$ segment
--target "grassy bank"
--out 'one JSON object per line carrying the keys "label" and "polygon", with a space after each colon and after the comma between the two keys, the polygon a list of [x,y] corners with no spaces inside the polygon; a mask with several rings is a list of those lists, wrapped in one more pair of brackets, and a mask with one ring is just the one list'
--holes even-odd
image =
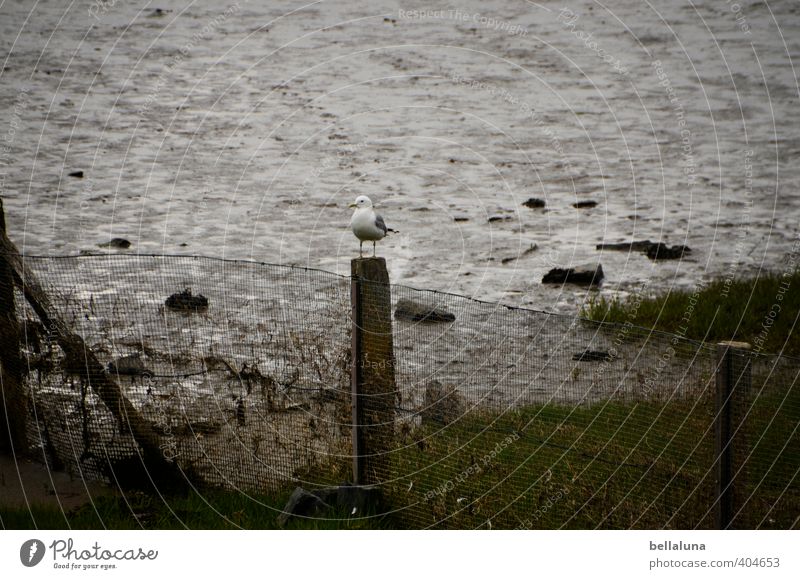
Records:
{"label": "grassy bank", "polygon": [[[445,427],[431,424],[398,433],[399,450],[392,453],[390,483],[383,488],[393,512],[383,516],[349,519],[349,513],[340,513],[327,520],[293,520],[287,529],[484,528],[580,529],[675,528],[712,528],[714,492],[713,402],[710,394],[699,399],[673,399],[665,402],[643,401],[613,401],[586,406],[532,406],[497,414],[471,413]],[[141,493],[105,498],[64,515],[55,508],[0,510],[3,528],[90,529],[276,529],[276,519],[292,488],[288,488],[277,496],[252,498],[236,492],[212,491],[189,495],[160,497]],[[745,527],[788,529],[799,523],[800,496],[793,478],[800,469],[800,437],[795,427],[800,421],[800,389],[767,388],[755,402],[746,427],[751,442],[744,453],[752,452],[743,489],[748,498]]]}
{"label": "grassy bank", "polygon": [[[138,492],[127,493],[123,496],[102,497],[90,504],[65,513],[56,507],[35,506],[31,509],[0,509],[0,521],[5,529],[202,529],[222,530],[227,529],[279,529],[277,517],[289,496],[291,488],[284,493],[271,496],[249,496],[233,491],[212,490],[200,494],[159,496]],[[285,529],[378,529],[391,527],[385,518],[349,518],[348,513],[336,513],[325,519],[295,519],[288,522]]]}
{"label": "grassy bank", "polygon": [[[439,525],[458,528],[615,528],[704,528],[712,526],[714,493],[713,404],[710,394],[700,399],[674,399],[666,403],[613,401],[593,405],[573,407],[553,405],[528,407],[493,416],[473,416],[443,428],[428,426],[411,435],[394,468],[404,476],[395,485],[394,504],[410,505],[402,515],[415,526]],[[746,526],[769,528],[791,528],[800,509],[800,496],[791,480],[800,468],[800,439],[794,429],[800,418],[800,395],[795,388],[787,400],[781,388],[771,388],[756,400],[745,428],[750,432],[752,454],[747,479],[743,484],[751,498],[746,508]]]}
{"label": "grassy bank", "polygon": [[633,296],[626,301],[596,299],[583,309],[582,315],[592,320],[621,323],[630,322],[636,325],[672,333],[683,333],[688,338],[705,341],[735,340],[749,342],[759,351],[766,353],[779,353],[800,356],[800,332],[796,326],[800,312],[800,270],[789,274],[766,274],[757,278],[738,281],[718,280],[691,291],[671,291],[652,297]]}

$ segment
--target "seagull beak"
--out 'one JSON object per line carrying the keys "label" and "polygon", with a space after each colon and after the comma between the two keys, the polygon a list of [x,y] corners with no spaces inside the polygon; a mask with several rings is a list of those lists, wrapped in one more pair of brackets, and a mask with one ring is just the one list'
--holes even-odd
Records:
{"label": "seagull beak", "polygon": [[358,206],[354,203],[352,203],[347,206],[350,208],[354,208]]}

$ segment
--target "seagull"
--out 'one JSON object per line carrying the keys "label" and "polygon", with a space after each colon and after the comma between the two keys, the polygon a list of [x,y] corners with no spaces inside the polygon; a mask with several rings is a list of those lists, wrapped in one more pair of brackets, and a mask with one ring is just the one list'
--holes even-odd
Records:
{"label": "seagull", "polygon": [[350,224],[354,234],[360,241],[360,257],[363,257],[363,241],[373,241],[373,257],[375,257],[375,247],[376,241],[383,239],[389,230],[386,225],[382,217],[374,211],[371,200],[366,196],[361,196],[357,197],[354,203],[350,204],[350,208],[355,208]]}

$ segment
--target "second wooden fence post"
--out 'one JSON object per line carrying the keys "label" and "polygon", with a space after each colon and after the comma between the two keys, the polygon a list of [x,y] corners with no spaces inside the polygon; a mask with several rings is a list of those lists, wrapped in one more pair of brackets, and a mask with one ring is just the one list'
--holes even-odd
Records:
{"label": "second wooden fence post", "polygon": [[391,294],[387,267],[384,258],[359,258],[351,261],[352,337],[352,382],[354,483],[358,485],[378,484],[389,477],[389,454],[393,446],[396,391],[391,312]]}
{"label": "second wooden fence post", "polygon": [[716,493],[716,525],[718,529],[742,528],[746,526],[746,518],[743,512],[746,476],[746,456],[749,450],[746,434],[746,420],[748,396],[751,382],[750,345],[742,342],[722,342],[717,345],[717,369],[715,415]]}

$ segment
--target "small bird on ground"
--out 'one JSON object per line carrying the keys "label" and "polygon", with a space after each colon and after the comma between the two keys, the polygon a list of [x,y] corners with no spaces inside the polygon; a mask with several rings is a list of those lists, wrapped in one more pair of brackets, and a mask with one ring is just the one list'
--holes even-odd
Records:
{"label": "small bird on ground", "polygon": [[374,211],[371,200],[366,196],[361,196],[357,197],[354,203],[349,206],[355,208],[350,224],[354,234],[360,241],[360,246],[359,255],[363,258],[363,241],[373,241],[373,258],[375,255],[375,247],[376,241],[383,239],[389,231],[382,217]]}

